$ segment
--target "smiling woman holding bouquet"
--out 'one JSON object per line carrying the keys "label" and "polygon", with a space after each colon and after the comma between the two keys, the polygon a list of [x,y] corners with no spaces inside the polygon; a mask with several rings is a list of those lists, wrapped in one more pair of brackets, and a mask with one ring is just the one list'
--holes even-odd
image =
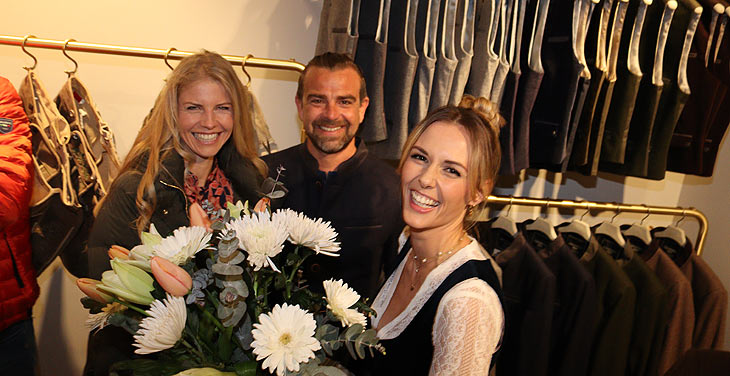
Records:
{"label": "smiling woman holding bouquet", "polygon": [[[204,51],[182,60],[170,75],[147,117],[108,194],[97,208],[98,212],[88,243],[90,278],[101,279],[101,273],[110,268],[108,250],[115,245],[130,249],[140,243],[140,234],[152,225],[164,237],[179,227],[190,225],[189,210],[204,211],[212,220],[227,202],[248,201],[255,204],[259,197],[258,188],[266,172],[266,166],[257,156],[254,141],[254,133],[250,118],[245,112],[248,106],[244,87],[233,70],[231,64],[216,53]],[[112,362],[125,359],[132,353],[132,336],[117,327],[107,327],[90,336],[87,362],[84,375],[106,375]]]}
{"label": "smiling woman holding bouquet", "polygon": [[372,374],[423,375],[488,375],[492,356],[498,349],[503,330],[504,316],[500,300],[501,290],[498,276],[500,269],[474,238],[467,234],[473,219],[491,191],[500,162],[499,127],[502,120],[493,104],[485,99],[465,96],[460,105],[443,107],[429,114],[408,136],[399,165],[401,175],[402,211],[407,228],[401,235],[398,265],[390,275],[374,302],[373,307],[379,314],[372,322],[388,355],[376,359]]}

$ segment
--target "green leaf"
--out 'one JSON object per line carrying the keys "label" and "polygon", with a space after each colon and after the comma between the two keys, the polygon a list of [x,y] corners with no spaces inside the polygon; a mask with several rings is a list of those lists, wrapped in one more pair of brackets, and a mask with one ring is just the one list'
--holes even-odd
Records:
{"label": "green leaf", "polygon": [[301,258],[296,252],[292,252],[288,254],[286,258],[286,266],[292,266],[297,264],[301,259]]}
{"label": "green leaf", "polygon": [[218,354],[221,360],[225,362],[229,362],[233,349],[233,344],[230,339],[223,335],[219,335],[218,338],[217,349],[218,347]]}
{"label": "green leaf", "polygon": [[248,361],[234,364],[233,369],[237,376],[255,376],[257,371],[258,363],[254,361]]}
{"label": "green leaf", "polygon": [[131,334],[135,334],[139,328],[139,321],[133,318],[122,313],[117,313],[110,316],[108,320],[109,324],[120,327],[124,329]]}
{"label": "green leaf", "polygon": [[274,286],[276,290],[284,289],[286,285],[286,276],[282,273],[278,273],[274,280]]}
{"label": "green leaf", "polygon": [[197,334],[199,332],[200,326],[200,320],[196,310],[194,309],[187,309],[187,316],[186,325],[192,332]]}
{"label": "green leaf", "polygon": [[189,367],[180,362],[172,361],[164,361],[148,359],[133,359],[114,363],[110,368],[110,375],[125,375],[130,373],[130,372],[136,376],[150,376],[173,375],[184,370]]}
{"label": "green leaf", "polygon": [[95,314],[101,312],[102,308],[103,308],[108,304],[106,303],[102,303],[85,296],[80,299],[83,306],[85,308],[89,310],[89,313]]}

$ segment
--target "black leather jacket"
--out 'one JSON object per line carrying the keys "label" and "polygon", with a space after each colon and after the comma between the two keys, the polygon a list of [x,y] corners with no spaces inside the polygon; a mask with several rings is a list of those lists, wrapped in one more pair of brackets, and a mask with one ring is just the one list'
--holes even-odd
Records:
{"label": "black leather jacket", "polygon": [[[103,271],[111,269],[107,252],[112,245],[119,245],[129,249],[141,243],[134,221],[140,216],[136,204],[136,191],[147,161],[142,161],[134,171],[127,171],[116,178],[96,219],[88,241],[89,273],[91,278],[100,279]],[[159,177],[154,186],[157,196],[157,204],[150,220],[162,236],[170,235],[177,228],[189,225],[188,204],[184,191],[184,160],[176,151],[170,150],[164,157]],[[228,141],[217,155],[218,165],[233,186],[234,202],[248,200],[251,206],[261,197],[258,189],[263,179],[258,173],[252,163],[239,155],[232,142]]]}

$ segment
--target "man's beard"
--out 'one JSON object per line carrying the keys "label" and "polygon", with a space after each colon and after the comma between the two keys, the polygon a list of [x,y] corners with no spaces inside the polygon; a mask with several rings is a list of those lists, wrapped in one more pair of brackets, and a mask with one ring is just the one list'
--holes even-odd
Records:
{"label": "man's beard", "polygon": [[[307,130],[306,132],[308,137],[312,142],[316,149],[326,154],[335,154],[343,150],[351,142],[355,135],[354,133],[349,133],[353,126],[346,120],[335,121],[327,119],[317,119],[312,122],[312,130]],[[344,127],[344,135],[337,137],[327,137],[317,133],[315,130],[321,126],[330,127]]]}

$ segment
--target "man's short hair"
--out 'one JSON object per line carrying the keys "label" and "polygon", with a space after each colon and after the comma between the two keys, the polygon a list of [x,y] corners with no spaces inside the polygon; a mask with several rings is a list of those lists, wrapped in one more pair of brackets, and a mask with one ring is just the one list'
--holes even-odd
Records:
{"label": "man's short hair", "polygon": [[326,53],[316,56],[310,60],[301,74],[298,81],[298,86],[296,94],[297,98],[302,99],[303,91],[303,81],[308,71],[313,67],[318,67],[327,69],[332,71],[341,69],[352,68],[357,73],[360,78],[360,90],[359,92],[360,100],[367,97],[366,81],[360,68],[348,55],[339,53],[326,52]]}

